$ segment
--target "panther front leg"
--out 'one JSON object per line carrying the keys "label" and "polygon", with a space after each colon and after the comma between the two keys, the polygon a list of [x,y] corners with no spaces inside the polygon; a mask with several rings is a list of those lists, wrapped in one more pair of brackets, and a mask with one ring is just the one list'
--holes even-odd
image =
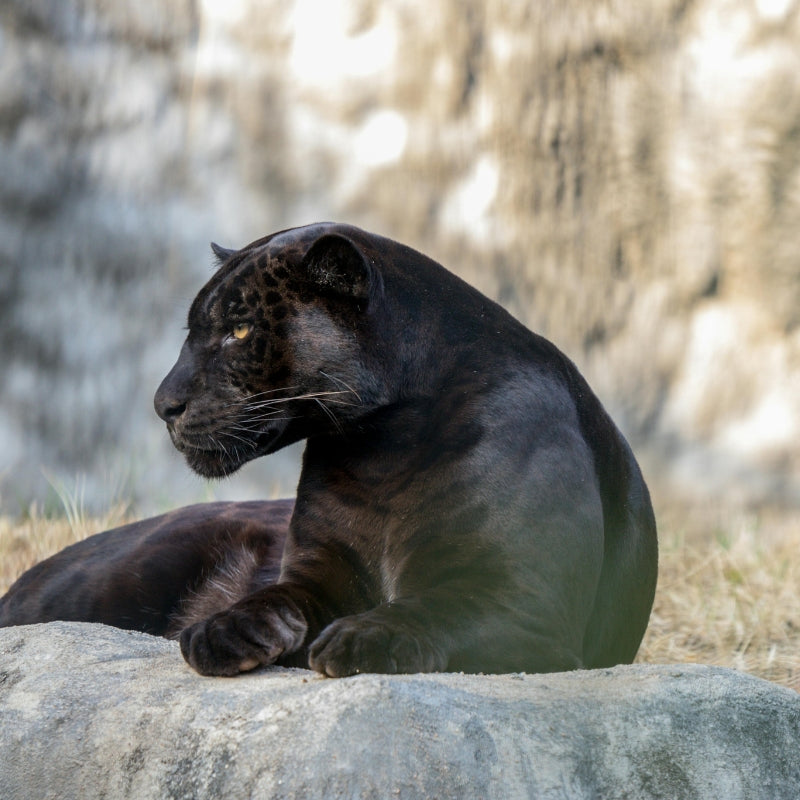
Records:
{"label": "panther front leg", "polygon": [[410,598],[382,604],[368,611],[340,618],[329,624],[311,644],[309,650],[309,666],[328,677],[342,677],[364,672],[387,673],[410,673],[444,671],[485,672],[550,672],[572,670],[583,666],[580,650],[580,633],[569,637],[550,620],[510,611],[506,604],[462,593],[448,598],[439,590],[433,597]]}
{"label": "panther front leg", "polygon": [[185,659],[199,674],[213,676],[231,676],[265,665],[273,664],[280,658],[297,652],[303,647],[309,628],[307,593],[299,587],[284,584],[267,587],[245,598],[227,609],[184,629],[180,635],[180,648]]}

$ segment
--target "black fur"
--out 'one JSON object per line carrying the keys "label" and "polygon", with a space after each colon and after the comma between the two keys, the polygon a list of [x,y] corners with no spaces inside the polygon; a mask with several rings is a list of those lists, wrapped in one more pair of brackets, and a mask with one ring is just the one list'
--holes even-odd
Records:
{"label": "black fur", "polygon": [[[655,588],[657,561],[656,527],[647,490],[630,448],[574,365],[549,342],[527,330],[496,304],[424,256],[404,246],[348,226],[325,224],[281,232],[227,254],[219,271],[196,297],[189,314],[189,334],[178,361],[156,394],[156,408],[192,468],[209,477],[229,474],[247,461],[303,438],[308,440],[293,514],[285,538],[279,580],[269,573],[278,564],[271,549],[260,555],[264,573],[241,577],[238,600],[197,621],[204,588],[197,569],[182,567],[180,536],[163,568],[147,536],[133,549],[174,588],[148,597],[153,581],[141,577],[142,606],[159,607],[156,623],[140,614],[133,626],[164,633],[175,619],[187,624],[179,637],[185,658],[203,674],[229,675],[267,663],[305,663],[331,677],[361,672],[466,671],[548,671],[631,662],[646,628]],[[16,611],[82,557],[89,543],[66,551],[47,573],[19,581],[0,605],[0,624],[32,620]],[[205,576],[230,567],[230,554],[216,550],[198,570]],[[96,604],[120,605],[113,586],[88,591]],[[89,564],[94,581],[114,569],[108,553]],[[78,606],[67,598],[82,591],[72,579],[61,592],[65,614]]]}

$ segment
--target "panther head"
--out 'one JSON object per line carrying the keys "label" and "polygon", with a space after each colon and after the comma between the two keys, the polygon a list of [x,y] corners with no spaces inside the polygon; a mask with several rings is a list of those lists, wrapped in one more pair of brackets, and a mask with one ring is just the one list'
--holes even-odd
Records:
{"label": "panther head", "polygon": [[380,331],[376,321],[383,294],[377,254],[360,238],[358,229],[330,224],[320,224],[273,234],[234,252],[212,245],[221,267],[192,302],[188,317],[188,334],[177,361],[158,389],[154,399],[156,412],[166,423],[172,441],[194,470],[205,477],[223,477],[255,458],[312,435],[335,433],[385,401],[385,382],[380,380]]}

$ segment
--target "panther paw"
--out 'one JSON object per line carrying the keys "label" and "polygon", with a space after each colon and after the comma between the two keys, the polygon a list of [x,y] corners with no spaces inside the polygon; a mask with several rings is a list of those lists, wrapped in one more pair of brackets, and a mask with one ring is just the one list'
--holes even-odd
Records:
{"label": "panther paw", "polygon": [[311,668],[329,677],[343,677],[359,673],[405,673],[430,672],[446,669],[447,657],[428,641],[400,628],[379,621],[369,620],[369,614],[341,618],[329,625],[312,644],[309,653],[309,664]]}
{"label": "panther paw", "polygon": [[213,676],[231,676],[264,665],[273,664],[282,654],[295,651],[302,645],[307,629],[306,622],[289,608],[259,609],[257,614],[246,609],[234,606],[182,630],[180,637],[181,652],[186,660],[199,674]]}

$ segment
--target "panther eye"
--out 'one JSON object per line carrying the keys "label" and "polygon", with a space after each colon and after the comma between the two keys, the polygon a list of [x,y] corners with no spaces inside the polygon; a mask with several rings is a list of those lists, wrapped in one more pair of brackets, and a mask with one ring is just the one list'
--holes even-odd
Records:
{"label": "panther eye", "polygon": [[252,330],[252,325],[249,323],[240,323],[233,326],[232,330],[232,334],[235,339],[239,340],[243,340],[249,335]]}

